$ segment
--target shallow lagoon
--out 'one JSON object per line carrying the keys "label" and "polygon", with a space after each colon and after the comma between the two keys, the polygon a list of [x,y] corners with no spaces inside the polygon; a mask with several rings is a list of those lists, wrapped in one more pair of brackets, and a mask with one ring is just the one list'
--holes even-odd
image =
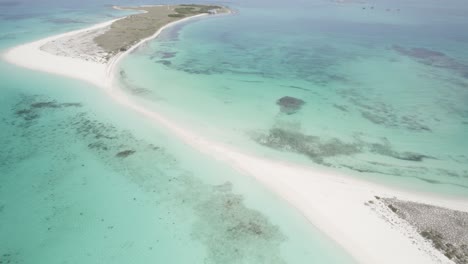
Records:
{"label": "shallow lagoon", "polygon": [[[467,90],[463,67],[468,61],[464,46],[468,38],[462,29],[466,22],[464,4],[455,2],[441,12],[433,12],[433,2],[375,3],[370,13],[370,4],[300,3],[308,8],[300,9],[280,3],[264,8],[266,1],[232,4],[240,11],[239,15],[204,19],[168,30],[158,39],[127,58],[122,68],[123,88],[147,106],[178,120],[198,132],[259,155],[333,169],[360,177],[413,189],[449,194],[466,195],[466,178]],[[94,87],[74,81],[21,69],[0,62],[1,167],[0,210],[0,259],[14,263],[67,263],[140,262],[154,261],[185,263],[263,263],[352,263],[348,256],[309,224],[292,208],[249,178],[195,152],[143,118],[115,105]],[[121,14],[96,1],[66,4],[49,1],[29,9],[23,4],[14,7],[2,6],[1,47],[5,48],[41,37],[82,27]],[[295,113],[283,113],[276,101],[285,96],[299,98],[305,102]],[[428,49],[422,55],[415,48]]]}
{"label": "shallow lagoon", "polygon": [[[124,89],[147,106],[174,118],[199,132],[256,154],[334,170],[370,180],[413,190],[450,195],[468,195],[468,146],[464,139],[468,133],[468,109],[466,103],[468,96],[468,54],[464,48],[468,40],[467,32],[463,29],[468,22],[462,11],[468,8],[463,2],[456,1],[435,12],[439,6],[434,2],[421,1],[399,2],[340,3],[323,1],[295,6],[264,8],[253,5],[240,5],[238,14],[227,17],[212,17],[169,29],[155,41],[126,58],[121,69],[121,79]],[[276,101],[286,96],[297,98],[306,102],[293,112],[283,111]]]}
{"label": "shallow lagoon", "polygon": [[[49,263],[110,262],[145,262],[149,260],[183,263],[307,263],[315,260],[324,263],[352,263],[352,260],[287,204],[260,186],[251,178],[237,173],[220,163],[209,159],[179,143],[166,133],[137,115],[108,101],[103,93],[87,85],[7,66],[6,72],[17,74],[18,78],[10,78],[10,84],[18,87],[15,91],[3,89],[2,106],[2,144],[1,226],[2,242],[2,260],[21,263],[31,263],[41,260]],[[18,79],[28,73],[28,80]]]}

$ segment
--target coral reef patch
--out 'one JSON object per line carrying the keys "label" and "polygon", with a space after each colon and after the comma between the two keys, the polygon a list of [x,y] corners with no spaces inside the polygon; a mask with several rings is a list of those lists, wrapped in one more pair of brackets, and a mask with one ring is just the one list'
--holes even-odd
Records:
{"label": "coral reef patch", "polygon": [[[13,121],[8,124],[11,129],[1,140],[3,150],[0,154],[0,166],[5,174],[13,173],[16,165],[32,157],[52,155],[54,162],[49,165],[45,174],[34,178],[39,181],[33,185],[34,192],[43,193],[50,210],[43,210],[42,221],[39,228],[44,228],[47,236],[55,236],[57,222],[76,204],[66,204],[59,189],[60,183],[71,179],[67,176],[74,167],[86,167],[74,151],[74,147],[87,150],[87,154],[94,156],[93,160],[99,162],[145,193],[147,202],[153,206],[154,211],[168,211],[158,217],[159,225],[168,225],[177,233],[177,224],[183,225],[187,223],[187,215],[195,213],[191,234],[186,235],[206,247],[206,256],[202,263],[243,263],[252,261],[256,263],[286,263],[280,253],[282,244],[286,239],[280,228],[270,221],[268,217],[257,210],[248,207],[241,195],[235,193],[230,182],[219,185],[206,184],[197,173],[189,168],[167,149],[157,143],[136,138],[132,132],[98,120],[86,111],[86,106],[79,103],[62,103],[44,96],[22,96],[11,110],[10,117]],[[102,225],[104,235],[119,231],[115,224],[109,221]],[[0,254],[7,254],[0,258],[5,263],[16,263],[14,256],[0,248]],[[11,136],[17,141],[24,141],[25,148],[18,148],[8,143]],[[80,217],[93,214],[85,208],[78,208]],[[101,223],[106,221],[97,216],[92,221]],[[8,208],[9,204],[2,204],[0,211]],[[82,175],[81,181],[86,184],[86,177]],[[97,227],[95,232],[101,232]]]}
{"label": "coral reef patch", "polygon": [[466,79],[468,76],[468,65],[464,64],[453,58],[441,52],[425,48],[418,47],[410,48],[405,48],[401,46],[397,45],[393,45],[392,49],[400,54],[414,59],[421,63],[431,66],[449,70],[457,73]]}
{"label": "coral reef patch", "polygon": [[304,101],[298,98],[293,97],[289,96],[285,96],[277,100],[276,104],[280,106],[280,111],[283,113],[290,115],[295,113],[301,109],[301,108],[305,103]]}

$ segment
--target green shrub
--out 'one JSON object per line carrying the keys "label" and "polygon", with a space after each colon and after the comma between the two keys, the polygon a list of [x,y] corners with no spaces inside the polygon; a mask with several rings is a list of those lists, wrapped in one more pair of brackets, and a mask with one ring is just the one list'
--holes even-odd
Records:
{"label": "green shrub", "polygon": [[181,14],[169,14],[168,17],[174,17],[178,18],[185,17],[185,15]]}

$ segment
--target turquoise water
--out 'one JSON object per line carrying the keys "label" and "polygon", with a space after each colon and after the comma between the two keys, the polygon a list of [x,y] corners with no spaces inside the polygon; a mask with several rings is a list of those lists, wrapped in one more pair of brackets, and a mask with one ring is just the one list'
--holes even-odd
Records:
{"label": "turquoise water", "polygon": [[[195,132],[257,155],[344,172],[348,175],[415,190],[463,196],[468,195],[468,147],[465,139],[468,132],[468,101],[467,5],[462,1],[451,1],[443,6],[437,1],[372,1],[365,3],[322,1],[276,2],[257,0],[230,3],[239,13],[235,15],[202,19],[168,29],[158,38],[124,59],[121,69],[122,89],[140,103],[173,119]],[[0,60],[0,262],[6,263],[354,263],[350,256],[311,225],[294,209],[246,175],[241,175],[222,163],[201,155],[146,119],[115,104],[97,88],[77,81],[18,68]],[[43,37],[83,27],[125,14],[114,10],[104,1],[48,1],[0,1],[0,50]],[[303,101],[304,105],[279,108],[276,101],[286,95]],[[118,1],[114,4],[137,4],[133,1]]]}
{"label": "turquoise water", "polygon": [[[468,193],[468,101],[468,30],[468,5],[463,1],[450,1],[442,6],[438,1],[368,1],[364,2],[304,1],[295,3],[275,3],[266,8],[264,3],[241,3],[232,5],[240,12],[234,15],[201,19],[170,28],[157,39],[126,58],[120,69],[122,87],[142,104],[176,120],[198,133],[254,154],[332,170],[373,181],[418,191],[467,197]],[[277,101],[286,95],[303,101],[302,105],[279,106]]]}
{"label": "turquoise water", "polygon": [[[224,164],[201,155],[146,119],[116,104],[99,89],[85,83],[19,68],[0,60],[0,263],[355,263],[349,255],[305,220],[299,213],[248,176],[239,174]],[[80,1],[64,3],[59,1],[24,2],[0,1],[0,50],[5,49],[28,41],[93,24],[124,13],[111,10],[106,3],[98,1]]]}

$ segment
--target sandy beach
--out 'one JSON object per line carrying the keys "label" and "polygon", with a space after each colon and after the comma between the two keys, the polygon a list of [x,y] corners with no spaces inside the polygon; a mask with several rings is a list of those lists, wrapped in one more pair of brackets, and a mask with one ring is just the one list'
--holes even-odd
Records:
{"label": "sandy beach", "polygon": [[108,27],[122,18],[98,24],[91,27],[66,33],[18,46],[6,52],[2,57],[9,62],[18,66],[68,77],[88,82],[105,90],[108,96],[123,106],[144,116],[161,126],[184,142],[200,152],[217,160],[221,160],[242,173],[253,177],[266,186],[273,192],[287,201],[314,225],[340,245],[360,263],[366,264],[407,263],[417,264],[438,263],[453,263],[421,236],[416,229],[401,219],[387,206],[375,197],[383,197],[429,204],[459,211],[468,211],[468,200],[400,190],[369,182],[333,172],[274,160],[268,160],[250,153],[246,153],[232,146],[222,144],[196,134],[182,124],[178,124],[155,112],[151,111],[136,103],[119,89],[116,69],[121,59],[144,43],[156,37],[165,29],[177,23],[204,16],[206,14],[198,14],[166,24],[149,37],[142,39],[128,49],[113,56],[108,60],[104,61],[97,57],[89,60],[53,53],[50,46],[46,52],[42,47],[51,42]]}

